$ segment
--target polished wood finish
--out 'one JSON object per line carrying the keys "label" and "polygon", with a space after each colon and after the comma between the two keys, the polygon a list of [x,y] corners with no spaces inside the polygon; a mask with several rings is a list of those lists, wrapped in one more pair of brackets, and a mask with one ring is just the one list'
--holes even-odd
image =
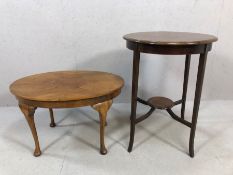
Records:
{"label": "polished wood finish", "polygon": [[149,99],[148,102],[149,103],[153,105],[155,107],[153,108],[161,109],[165,109],[172,108],[174,106],[174,102],[168,98],[162,97],[153,97]]}
{"label": "polished wood finish", "polygon": [[130,41],[136,43],[148,44],[153,45],[164,45],[168,46],[169,45],[173,46],[176,45],[196,45],[209,44],[214,42],[218,40],[217,39],[215,36],[206,34],[182,32],[176,32],[162,31],[158,31],[156,32],[141,32],[128,34],[123,37],[125,39],[128,41]]}
{"label": "polished wood finish", "polygon": [[[142,53],[158,54],[165,55],[182,55],[193,54],[197,54],[204,53],[205,49],[204,50],[205,46],[204,44],[202,45],[169,45],[165,46],[161,45],[154,45],[138,43],[135,43],[131,41],[127,41],[127,48],[131,50],[137,50]],[[212,48],[212,44],[207,44],[207,49],[209,52]]]}
{"label": "polished wood finish", "polygon": [[112,104],[112,100],[111,100],[101,103],[96,104],[92,106],[97,112],[98,110],[100,122],[100,153],[104,155],[107,154],[107,150],[105,146],[104,137],[104,130],[106,125],[106,121],[107,113]]}
{"label": "polished wood finish", "polygon": [[[200,102],[205,69],[207,54],[212,48],[212,43],[218,40],[215,36],[203,34],[182,32],[141,32],[137,33],[129,34],[123,37],[126,41],[126,45],[128,49],[133,50],[134,54],[133,61],[132,91],[131,104],[131,115],[130,138],[128,150],[131,153],[133,145],[135,132],[135,125],[149,117],[155,109],[165,109],[173,119],[191,128],[190,134],[189,145],[189,153],[192,158],[194,155],[194,140]],[[138,97],[137,96],[138,87],[139,67],[140,53],[162,54],[167,55],[186,55],[184,75],[183,90],[182,99],[174,102],[168,98],[162,97],[153,97],[146,101]],[[194,103],[193,111],[192,122],[187,121],[184,119],[186,98],[190,65],[191,57],[192,54],[200,54],[196,87]],[[137,118],[136,119],[136,115],[137,101],[143,104],[151,107],[149,111],[145,114]],[[181,117],[178,116],[172,111],[171,107],[181,104]]]}
{"label": "polished wood finish", "polygon": [[124,82],[122,78],[116,75],[110,73],[93,71],[59,71],[57,72],[51,72],[34,75],[30,76],[17,80],[10,85],[10,91],[15,95],[19,102],[19,106],[25,117],[30,127],[35,143],[35,150],[34,155],[38,157],[41,153],[38,138],[34,121],[34,112],[37,107],[49,108],[51,122],[50,124],[51,128],[56,126],[54,119],[53,108],[68,108],[84,106],[91,106],[99,112],[100,120],[100,151],[102,155],[107,153],[104,143],[104,127],[106,123],[106,117],[108,109],[110,108],[112,103],[112,99],[120,93],[123,86]]}
{"label": "polished wood finish", "polygon": [[34,139],[35,145],[35,147],[34,156],[37,157],[41,155],[41,153],[38,137],[34,121],[34,115],[36,108],[36,107],[29,106],[24,104],[19,104],[19,107],[24,115],[27,121],[32,133]]}
{"label": "polished wood finish", "polygon": [[[55,108],[70,106],[71,107],[77,107],[82,106],[82,102],[86,107],[86,101],[89,105],[93,100],[93,104],[97,104],[101,96],[101,101],[106,101],[111,99],[118,95],[123,84],[123,81],[121,77],[108,73],[103,72],[91,71],[59,71],[57,72],[51,72],[33,75],[15,81],[10,87],[10,91],[20,100],[26,103],[31,105],[35,104],[39,107],[46,107],[50,108],[49,103],[51,102]],[[66,105],[68,101],[70,103],[66,106],[63,103],[64,101]]]}
{"label": "polished wood finish", "polygon": [[179,32],[165,32],[159,31],[161,32],[141,32],[128,34],[123,37],[127,42],[127,48],[131,49],[132,50],[138,50],[139,52],[146,53],[156,54],[173,55],[184,55],[197,54],[204,53],[205,51],[205,45],[207,45],[207,51],[210,51],[212,47],[212,43],[218,40],[215,36],[204,34],[195,33]]}

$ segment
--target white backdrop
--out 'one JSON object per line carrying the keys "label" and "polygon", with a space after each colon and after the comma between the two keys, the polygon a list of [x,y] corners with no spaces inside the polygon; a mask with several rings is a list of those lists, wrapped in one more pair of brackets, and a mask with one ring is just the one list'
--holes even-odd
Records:
{"label": "white backdrop", "polygon": [[[213,49],[208,58],[202,99],[207,100],[211,100],[224,99],[228,100],[233,99],[233,82],[232,78],[233,72],[233,0],[136,0],[17,0],[0,0],[0,106],[16,105],[16,101],[13,96],[9,93],[8,87],[11,82],[20,77],[35,73],[59,70],[76,70],[83,69],[107,71],[121,75],[125,80],[125,86],[121,95],[117,100],[119,102],[130,102],[132,61],[132,52],[125,47],[125,42],[122,38],[123,35],[131,32],[164,30],[169,31],[185,31],[214,34],[219,37],[219,41],[213,45]],[[184,59],[183,55],[174,57],[168,56],[143,55],[141,63],[140,86],[139,90],[140,96],[145,98],[156,95],[163,95],[178,101],[181,95],[183,77]],[[188,99],[193,99],[195,86],[197,63],[197,56],[193,56],[191,68],[189,89],[188,94]]]}

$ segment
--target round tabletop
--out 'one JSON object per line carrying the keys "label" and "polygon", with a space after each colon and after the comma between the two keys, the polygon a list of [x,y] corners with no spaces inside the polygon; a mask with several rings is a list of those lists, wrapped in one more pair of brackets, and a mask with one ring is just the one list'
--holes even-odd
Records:
{"label": "round tabletop", "polygon": [[119,76],[109,73],[93,71],[59,71],[57,72],[51,72],[33,75],[17,80],[10,85],[10,91],[19,99],[34,101],[47,102],[57,102],[76,101],[88,99],[105,98],[107,99],[112,98],[118,95],[124,83],[123,79]]}
{"label": "round tabletop", "polygon": [[123,37],[125,40],[133,42],[145,44],[164,45],[191,45],[208,44],[214,42],[218,40],[217,37],[216,37],[212,35],[196,33],[180,32],[173,32],[163,31],[159,31],[157,32],[141,32],[128,34]]}

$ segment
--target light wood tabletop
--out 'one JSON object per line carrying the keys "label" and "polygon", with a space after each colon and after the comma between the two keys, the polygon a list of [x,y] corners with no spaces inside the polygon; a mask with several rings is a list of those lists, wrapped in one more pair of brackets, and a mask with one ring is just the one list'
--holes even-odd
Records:
{"label": "light wood tabletop", "polygon": [[40,156],[41,152],[38,138],[36,128],[34,121],[34,114],[37,107],[48,108],[50,113],[51,122],[50,126],[55,127],[56,125],[54,121],[53,108],[69,108],[85,106],[90,106],[94,109],[99,113],[100,125],[100,154],[106,154],[107,152],[104,141],[104,130],[106,123],[107,112],[111,106],[113,98],[119,95],[124,84],[123,79],[119,76],[110,73],[94,71],[59,71],[57,72],[51,72],[33,75],[22,78],[13,82],[10,86],[10,90],[16,97],[19,103],[19,106],[25,117],[28,123],[32,133],[35,143],[35,147],[34,156]]}
{"label": "light wood tabletop", "polygon": [[92,99],[111,95],[116,93],[122,88],[123,84],[123,79],[116,75],[109,73],[93,71],[59,71],[57,72],[51,72],[39,74],[28,76],[18,80],[11,84],[10,90],[17,98],[21,98],[27,100],[47,102],[58,102],[77,101],[87,99]]}

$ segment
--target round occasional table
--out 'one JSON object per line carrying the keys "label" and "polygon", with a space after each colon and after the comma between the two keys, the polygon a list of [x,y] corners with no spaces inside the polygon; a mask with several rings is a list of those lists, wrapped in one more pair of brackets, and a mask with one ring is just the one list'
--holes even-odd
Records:
{"label": "round occasional table", "polygon": [[35,147],[34,156],[40,156],[41,154],[37,133],[34,121],[34,114],[37,107],[45,108],[49,108],[51,121],[50,127],[56,127],[54,120],[52,108],[69,108],[85,106],[90,106],[95,109],[99,113],[100,125],[100,154],[107,154],[107,149],[105,148],[104,137],[104,129],[106,121],[107,112],[111,106],[113,98],[119,95],[123,86],[124,82],[122,78],[118,76],[109,73],[93,71],[61,71],[57,72],[51,72],[33,75],[17,80],[10,85],[10,90],[16,97],[19,103],[19,106],[27,121],[29,125],[34,139]]}
{"label": "round occasional table", "polygon": [[[189,145],[189,153],[191,157],[194,157],[194,140],[199,107],[206,64],[207,54],[211,49],[213,42],[217,41],[216,37],[211,35],[195,33],[177,32],[170,32],[161,31],[157,32],[144,32],[134,33],[128,34],[123,37],[126,40],[128,49],[133,50],[133,69],[132,86],[131,109],[131,118],[130,140],[128,150],[131,153],[133,145],[135,130],[135,125],[140,122],[147,118],[152,114],[155,109],[162,109],[167,111],[173,119],[191,128],[190,134]],[[176,101],[172,101],[171,99],[163,97],[153,97],[146,100],[137,97],[138,85],[139,69],[140,57],[140,53],[160,54],[165,55],[186,55],[184,73],[183,92],[181,100]],[[184,119],[185,107],[189,72],[191,56],[193,54],[200,54],[199,61],[197,77],[192,119],[192,121],[190,122]],[[137,101],[145,105],[150,106],[150,110],[144,115],[140,117],[136,118]],[[177,116],[172,110],[173,106],[181,104],[181,117]]]}

